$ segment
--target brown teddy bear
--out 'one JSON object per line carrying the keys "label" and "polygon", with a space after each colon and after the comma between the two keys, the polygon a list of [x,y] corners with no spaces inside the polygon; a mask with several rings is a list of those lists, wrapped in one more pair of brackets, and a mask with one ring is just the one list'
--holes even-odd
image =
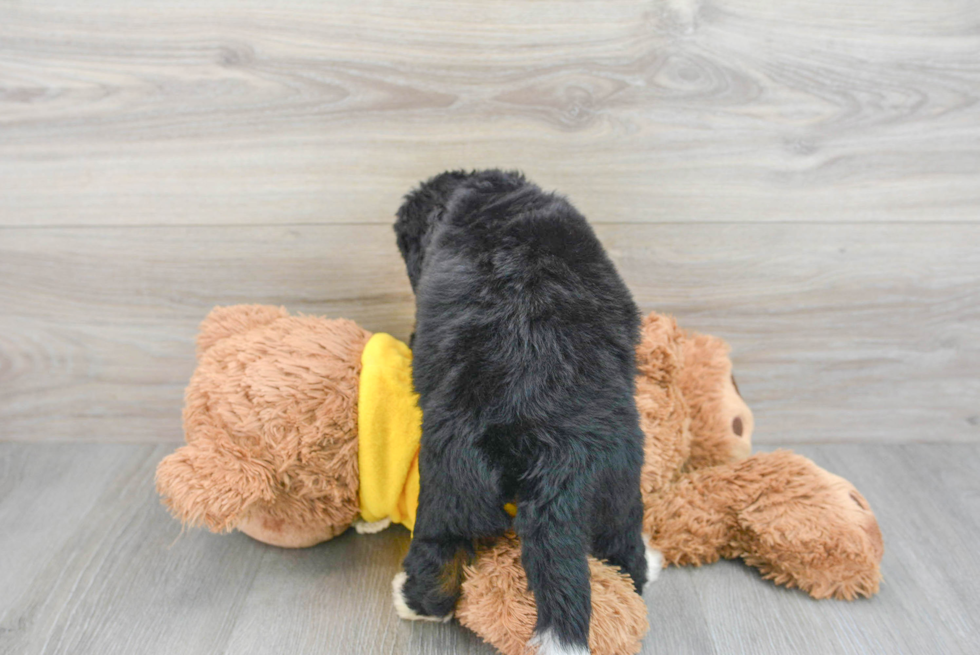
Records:
{"label": "brown teddy bear", "polygon": [[740,557],[778,584],[801,588],[815,598],[853,599],[878,593],[883,542],[878,524],[866,500],[849,482],[822,469],[806,458],[787,451],[750,454],[753,417],[737,391],[726,342],[710,336],[683,332],[672,319],[651,313],[643,322],[641,342],[637,350],[638,370],[636,398],[646,439],[645,461],[641,483],[645,508],[644,527],[654,548],[661,550],[666,564],[699,564]]}
{"label": "brown teddy bear", "polygon": [[[375,531],[394,521],[412,528],[418,487],[417,456],[421,417],[411,390],[411,352],[386,334],[373,335],[350,321],[290,315],[282,308],[264,306],[216,307],[202,324],[198,342],[198,365],[185,394],[184,425],[187,444],[160,462],[156,484],[166,506],[179,520],[218,532],[237,529],[261,541],[285,547],[309,546],[335,537],[353,524],[361,531]],[[816,598],[867,596],[877,592],[882,545],[880,530],[866,502],[848,482],[789,452],[750,454],[753,417],[736,388],[725,342],[680,330],[672,319],[652,313],[644,319],[638,352],[637,402],[647,440],[642,480],[647,537],[668,564],[697,564],[739,556],[779,584],[801,587]],[[533,596],[526,588],[517,538],[511,535],[479,547],[475,561],[466,567],[462,593],[455,615],[464,624],[507,655],[524,654],[536,620]],[[637,652],[648,626],[645,605],[620,570],[591,560],[593,615],[589,646],[596,655]]]}

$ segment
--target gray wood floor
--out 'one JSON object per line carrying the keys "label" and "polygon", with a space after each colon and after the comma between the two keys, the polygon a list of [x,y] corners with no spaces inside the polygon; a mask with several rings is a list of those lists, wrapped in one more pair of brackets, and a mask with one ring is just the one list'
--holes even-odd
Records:
{"label": "gray wood floor", "polygon": [[[408,532],[398,529],[367,537],[349,533],[315,548],[293,551],[266,546],[241,535],[216,536],[202,531],[183,532],[158,504],[152,481],[155,464],[176,445],[1,443],[0,456],[0,650],[3,655],[67,654],[78,655],[333,653],[394,653],[410,655],[494,652],[458,624],[438,625],[399,622],[389,603],[389,582],[408,546]],[[724,562],[699,569],[668,569],[646,594],[652,628],[644,643],[644,654],[929,653],[975,653],[980,634],[980,593],[976,546],[980,539],[980,444],[834,445],[801,445],[797,450],[855,483],[875,509],[885,537],[884,582],[878,597],[854,602],[814,601],[799,592],[775,587],[738,562]]]}

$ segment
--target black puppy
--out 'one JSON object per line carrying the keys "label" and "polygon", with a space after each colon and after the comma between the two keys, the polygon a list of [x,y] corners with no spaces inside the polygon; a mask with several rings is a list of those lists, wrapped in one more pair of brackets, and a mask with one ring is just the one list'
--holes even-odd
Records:
{"label": "black puppy", "polygon": [[474,539],[497,536],[512,526],[504,504],[516,500],[518,512],[513,524],[522,542],[522,561],[539,611],[534,639],[541,653],[587,653],[591,606],[588,553],[619,566],[631,576],[639,593],[647,579],[640,490],[643,438],[634,401],[635,351],[639,327],[638,311],[628,291],[587,222],[565,198],[544,192],[518,173],[490,170],[472,173],[450,172],[433,177],[407,196],[396,217],[395,232],[418,303],[414,339],[414,385],[423,411],[419,502],[413,542],[394,585],[396,607],[403,618],[448,620],[459,595],[463,565],[473,553]]}

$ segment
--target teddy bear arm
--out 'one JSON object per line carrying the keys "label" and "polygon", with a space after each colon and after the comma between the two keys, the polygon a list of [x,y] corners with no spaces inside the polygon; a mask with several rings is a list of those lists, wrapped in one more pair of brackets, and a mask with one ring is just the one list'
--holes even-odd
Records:
{"label": "teddy bear arm", "polygon": [[658,492],[644,498],[644,532],[649,545],[662,553],[665,565],[700,565],[737,555],[731,550],[737,528],[737,516],[733,510],[741,501],[740,489],[729,484],[725,474],[719,466],[686,474]]}
{"label": "teddy bear arm", "polygon": [[732,467],[735,481],[751,500],[738,509],[738,554],[748,563],[777,584],[800,588],[815,598],[852,599],[859,596],[871,596],[878,591],[883,543],[877,522],[867,502],[849,482],[824,470],[807,458],[785,451],[760,453]]}

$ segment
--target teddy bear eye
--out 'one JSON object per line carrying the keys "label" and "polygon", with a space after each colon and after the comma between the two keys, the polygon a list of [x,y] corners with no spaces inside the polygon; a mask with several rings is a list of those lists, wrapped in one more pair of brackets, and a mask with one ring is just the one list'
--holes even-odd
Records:
{"label": "teddy bear eye", "polygon": [[741,417],[736,416],[733,420],[732,424],[732,428],[735,435],[741,437],[743,433],[743,423]]}

